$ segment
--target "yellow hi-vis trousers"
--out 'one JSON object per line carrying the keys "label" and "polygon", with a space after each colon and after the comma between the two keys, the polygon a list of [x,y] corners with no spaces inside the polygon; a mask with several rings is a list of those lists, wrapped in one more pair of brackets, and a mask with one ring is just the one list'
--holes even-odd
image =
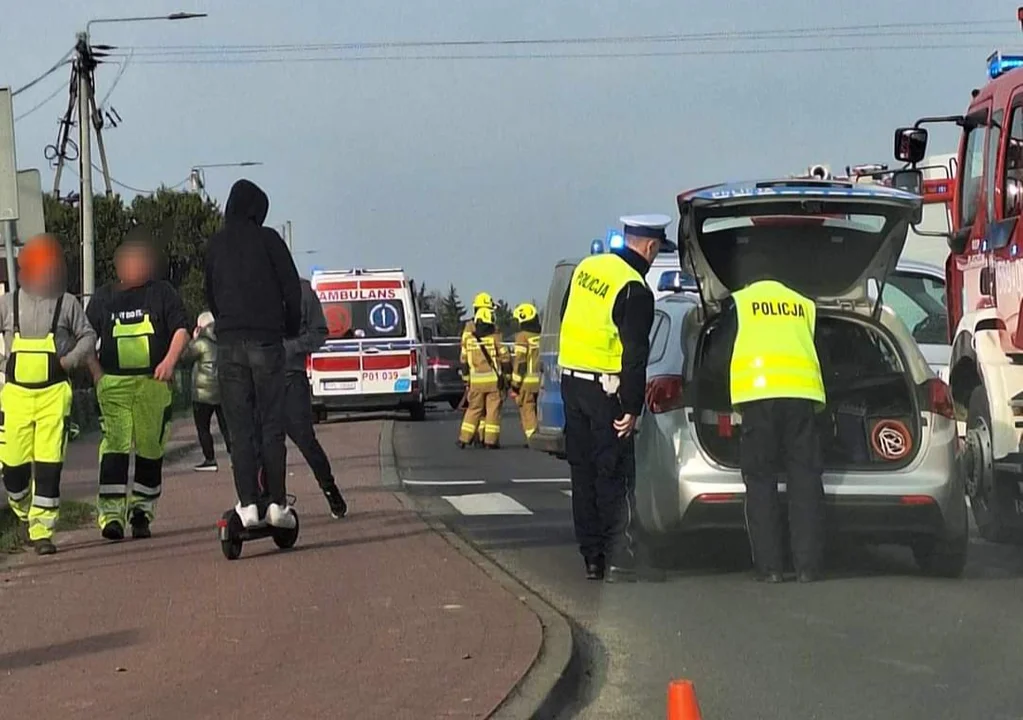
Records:
{"label": "yellow hi-vis trousers", "polygon": [[484,432],[484,444],[488,446],[498,445],[500,433],[501,394],[496,388],[491,390],[484,390],[470,389],[468,399],[468,406],[464,415],[459,434],[459,441],[466,444],[470,442],[480,426]]}
{"label": "yellow hi-vis trousers", "polygon": [[538,424],[537,413],[537,391],[523,389],[518,392],[516,402],[519,409],[520,418],[523,431],[527,440],[535,433]]}
{"label": "yellow hi-vis trousers", "polygon": [[[96,392],[101,412],[102,438],[99,451],[99,473],[98,522],[101,529],[113,520],[125,526],[129,513],[141,512],[152,522],[162,485],[162,465],[167,433],[171,417],[172,390],[169,384],[145,375],[117,375],[105,374],[100,379]],[[135,473],[130,502],[128,496],[128,480],[130,457],[133,441],[135,452]]]}
{"label": "yellow hi-vis trousers", "polygon": [[10,506],[17,517],[28,524],[29,540],[36,541],[52,537],[59,516],[61,471],[65,455],[72,394],[70,383],[62,382],[47,387],[30,389],[8,382],[0,391],[0,407],[3,411],[5,443],[0,449],[0,460],[3,464],[3,480]]}

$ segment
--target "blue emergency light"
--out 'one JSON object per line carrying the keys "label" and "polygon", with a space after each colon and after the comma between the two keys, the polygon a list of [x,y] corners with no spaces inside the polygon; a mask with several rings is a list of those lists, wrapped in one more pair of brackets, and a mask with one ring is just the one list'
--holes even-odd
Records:
{"label": "blue emergency light", "polygon": [[320,265],[313,265],[310,269],[310,274],[312,275],[326,271],[324,267]]}
{"label": "blue emergency light", "polygon": [[999,51],[995,51],[987,60],[989,77],[993,80],[1010,71],[1018,68],[1023,67],[1023,55],[1002,55]]}
{"label": "blue emergency light", "polygon": [[616,250],[624,247],[624,237],[620,230],[614,229],[609,229],[607,237],[607,245],[610,250]]}
{"label": "blue emergency light", "polygon": [[590,254],[600,254],[604,252],[604,244],[602,240],[598,239],[594,239],[591,243],[590,250]]}

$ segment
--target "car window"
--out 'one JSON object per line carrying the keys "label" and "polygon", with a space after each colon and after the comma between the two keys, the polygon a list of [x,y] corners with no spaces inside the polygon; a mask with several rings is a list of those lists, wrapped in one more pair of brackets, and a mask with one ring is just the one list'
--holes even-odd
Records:
{"label": "car window", "polygon": [[983,175],[985,124],[987,114],[985,110],[982,114],[970,116],[980,123],[967,132],[963,166],[961,172],[960,215],[962,228],[974,224],[977,214],[981,184]]}
{"label": "car window", "polygon": [[656,311],[651,331],[650,340],[650,350],[648,358],[648,365],[652,365],[660,361],[663,357],[665,353],[670,332],[671,321],[667,314],[661,311]]}
{"label": "car window", "polygon": [[1005,112],[999,110],[992,115],[992,121],[988,134],[985,170],[985,186],[987,223],[996,221],[995,208],[997,171],[996,167],[1001,143],[1001,127]]}
{"label": "car window", "polygon": [[[1007,218],[1020,215],[1023,210],[1023,101],[1012,109],[1008,131],[1009,135],[1006,145],[1003,166],[1002,192],[1003,196],[1003,217]],[[1023,98],[1023,94],[1017,98]]]}
{"label": "car window", "polygon": [[891,309],[910,330],[915,341],[922,344],[948,344],[947,333],[947,309],[945,295],[945,285],[943,281],[926,274],[901,272],[892,276],[885,285],[883,293],[883,303]]}
{"label": "car window", "polygon": [[561,316],[561,308],[565,293],[571,280],[572,274],[575,268],[575,264],[559,264],[555,269],[547,299],[543,327],[544,335],[556,335],[560,332]]}

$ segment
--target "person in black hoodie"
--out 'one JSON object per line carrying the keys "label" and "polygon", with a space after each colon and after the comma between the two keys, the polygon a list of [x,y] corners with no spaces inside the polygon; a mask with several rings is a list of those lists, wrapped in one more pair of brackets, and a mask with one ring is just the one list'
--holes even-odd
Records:
{"label": "person in black hoodie", "polygon": [[233,473],[239,500],[236,510],[245,528],[260,524],[261,491],[258,472],[263,471],[267,504],[265,519],[273,527],[294,528],[297,520],[288,504],[286,492],[285,403],[285,339],[296,337],[300,333],[302,296],[299,275],[287,246],[275,230],[262,226],[270,205],[266,194],[252,182],[242,178],[233,185],[226,204],[224,227],[210,239],[206,250],[205,283],[207,303],[215,319],[219,343],[218,377],[221,389],[221,400],[232,439]]}

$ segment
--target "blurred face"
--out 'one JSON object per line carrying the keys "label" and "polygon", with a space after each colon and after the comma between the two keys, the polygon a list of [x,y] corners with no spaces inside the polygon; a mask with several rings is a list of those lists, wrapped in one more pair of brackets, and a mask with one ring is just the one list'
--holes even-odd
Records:
{"label": "blurred face", "polygon": [[137,287],[146,283],[152,275],[154,261],[151,250],[144,246],[138,245],[126,245],[119,249],[115,257],[115,267],[119,282],[128,287]]}
{"label": "blurred face", "polygon": [[22,287],[28,292],[34,295],[45,296],[52,295],[62,288],[64,279],[61,268],[55,264],[34,272],[22,272],[19,277]]}

